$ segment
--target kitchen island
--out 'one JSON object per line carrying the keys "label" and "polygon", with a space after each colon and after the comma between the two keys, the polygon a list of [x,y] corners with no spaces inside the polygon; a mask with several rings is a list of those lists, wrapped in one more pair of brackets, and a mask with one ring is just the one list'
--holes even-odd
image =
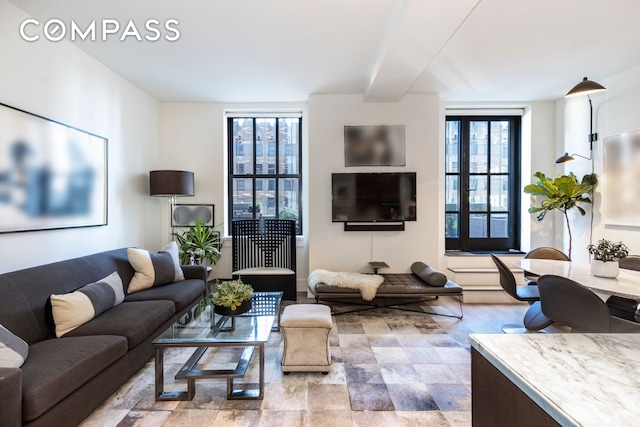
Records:
{"label": "kitchen island", "polygon": [[472,334],[469,338],[472,349],[472,414],[474,426],[582,426],[631,425],[640,418],[640,335],[632,334],[547,334],[491,335]]}

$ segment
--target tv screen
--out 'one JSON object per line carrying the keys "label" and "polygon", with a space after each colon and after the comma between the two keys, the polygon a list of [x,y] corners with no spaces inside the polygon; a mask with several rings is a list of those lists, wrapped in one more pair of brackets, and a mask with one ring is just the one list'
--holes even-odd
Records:
{"label": "tv screen", "polygon": [[416,173],[337,173],[332,175],[332,222],[385,222],[416,221]]}

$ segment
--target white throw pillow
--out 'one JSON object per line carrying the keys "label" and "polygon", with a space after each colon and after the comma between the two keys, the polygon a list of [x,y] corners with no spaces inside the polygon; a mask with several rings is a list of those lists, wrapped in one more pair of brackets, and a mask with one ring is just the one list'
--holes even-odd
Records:
{"label": "white throw pillow", "polygon": [[154,287],[168,284],[184,280],[184,275],[179,260],[179,250],[176,242],[171,242],[158,253],[152,253],[143,249],[131,248],[127,248],[128,258],[135,271],[135,273],[130,283],[127,292],[129,294]]}
{"label": "white throw pillow", "polygon": [[22,366],[28,355],[28,344],[19,337],[15,335],[10,331],[1,325],[0,326],[0,367],[5,368],[18,368]]}
{"label": "white throw pillow", "polygon": [[50,296],[51,310],[52,315],[55,326],[55,333],[58,338],[73,330],[114,306],[123,302],[124,298],[124,294],[122,280],[116,271],[105,278],[96,282],[86,285],[73,292],[60,295],[53,294]]}

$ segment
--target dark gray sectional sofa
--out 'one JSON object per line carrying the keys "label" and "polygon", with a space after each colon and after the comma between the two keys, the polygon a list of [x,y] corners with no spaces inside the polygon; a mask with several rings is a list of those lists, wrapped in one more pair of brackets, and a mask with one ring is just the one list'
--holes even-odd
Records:
{"label": "dark gray sectional sofa", "polygon": [[122,279],[125,291],[135,271],[128,261],[126,248],[110,251],[0,275],[0,324],[28,343],[29,349],[28,357],[21,368],[0,368],[0,426],[75,426],[93,411],[146,363],[153,355],[152,341],[168,327],[194,306],[203,296],[206,288],[207,274],[205,266],[184,266],[185,281],[145,290],[126,296],[123,303],[112,308],[60,338],[55,338],[46,320],[45,305],[49,296],[73,291],[117,271]]}

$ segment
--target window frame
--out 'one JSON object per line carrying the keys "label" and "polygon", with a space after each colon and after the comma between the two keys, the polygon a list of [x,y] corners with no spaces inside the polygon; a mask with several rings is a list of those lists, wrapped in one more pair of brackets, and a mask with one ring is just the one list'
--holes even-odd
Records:
{"label": "window frame", "polygon": [[[296,235],[303,236],[303,148],[302,144],[303,120],[302,116],[280,115],[276,114],[270,115],[234,114],[226,117],[227,135],[227,149],[228,153],[227,166],[228,181],[227,186],[228,207],[227,216],[229,223],[228,231],[230,236],[232,232],[231,224],[234,219],[234,179],[251,179],[252,205],[250,210],[254,219],[262,217],[262,212],[258,217],[256,192],[266,190],[258,190],[256,184],[258,180],[267,179],[269,183],[273,182],[275,192],[274,199],[276,212],[274,218],[280,218],[280,198],[281,190],[284,191],[283,179],[298,179],[298,217],[296,221]],[[254,166],[252,173],[236,173],[234,154],[235,142],[233,120],[243,120],[252,120],[253,131],[252,150],[252,161]],[[298,132],[297,173],[285,173],[281,170],[280,157],[281,152],[280,133],[280,119],[298,119]],[[267,155],[274,158],[275,164],[273,168],[275,173],[268,173],[271,169],[272,164],[268,164],[266,174],[260,162],[260,173],[258,173],[258,143],[257,120],[275,120],[274,134],[276,135],[274,156]],[[271,188],[271,184],[266,184],[267,189]],[[243,155],[247,155],[246,150]],[[285,148],[285,157],[287,152]]]}
{"label": "window frame", "polygon": [[[458,204],[458,210],[447,210],[447,201],[445,200],[445,250],[450,251],[475,252],[506,252],[512,250],[519,250],[520,246],[521,204],[521,170],[522,116],[513,114],[495,115],[452,115],[446,115],[446,123],[453,121],[460,123],[458,147],[458,172],[450,172],[445,168],[445,199],[447,194],[446,185],[448,176],[458,176],[458,186],[457,190]],[[508,172],[491,172],[491,122],[501,122],[509,120],[509,163]],[[488,122],[487,157],[487,172],[470,172],[471,147],[470,138],[470,130],[471,122]],[[487,206],[485,211],[471,211],[469,200],[469,181],[472,176],[487,176]],[[493,211],[491,207],[491,176],[509,176],[509,183],[508,190],[509,202],[506,210]],[[507,230],[508,237],[504,238],[491,237],[491,213],[499,214],[506,213],[509,219]],[[482,214],[487,214],[487,237],[470,237],[470,215],[475,213]],[[458,237],[446,237],[447,214],[458,214]]]}

